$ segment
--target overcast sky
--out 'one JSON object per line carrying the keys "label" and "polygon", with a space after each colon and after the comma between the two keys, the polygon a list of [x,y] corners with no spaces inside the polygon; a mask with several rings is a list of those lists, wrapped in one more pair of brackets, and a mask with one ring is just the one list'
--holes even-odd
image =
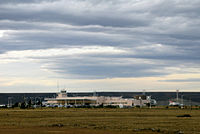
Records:
{"label": "overcast sky", "polygon": [[200,0],[98,0],[0,0],[0,92],[57,92],[59,84],[59,89],[66,88],[69,92],[86,91],[155,91],[175,91],[177,88],[181,91],[200,91]]}

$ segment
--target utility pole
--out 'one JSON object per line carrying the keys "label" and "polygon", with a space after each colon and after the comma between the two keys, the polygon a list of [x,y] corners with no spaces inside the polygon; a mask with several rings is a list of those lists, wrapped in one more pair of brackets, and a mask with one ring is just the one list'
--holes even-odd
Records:
{"label": "utility pole", "polygon": [[40,101],[40,108],[42,108],[42,97],[39,97]]}
{"label": "utility pole", "polygon": [[140,103],[140,108],[142,108],[142,99],[143,98],[139,97]]}
{"label": "utility pole", "polygon": [[149,99],[150,107],[151,109],[151,95]]}
{"label": "utility pole", "polygon": [[182,105],[184,105],[184,103],[183,96],[185,95],[181,95]]}
{"label": "utility pole", "polygon": [[8,107],[12,107],[12,97],[8,97]]}
{"label": "utility pole", "polygon": [[35,99],[35,106],[34,106],[36,109],[36,96]]}
{"label": "utility pole", "polygon": [[178,98],[179,90],[176,90],[176,99],[178,103]]}

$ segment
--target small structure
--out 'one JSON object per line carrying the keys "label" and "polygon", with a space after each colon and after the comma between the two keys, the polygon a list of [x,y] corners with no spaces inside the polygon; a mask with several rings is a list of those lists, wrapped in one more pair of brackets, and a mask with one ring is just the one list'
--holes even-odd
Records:
{"label": "small structure", "polygon": [[169,100],[169,106],[183,106],[183,98],[182,100],[182,104],[180,103],[179,94],[179,90],[176,90],[176,99],[173,99]]}
{"label": "small structure", "polygon": [[142,107],[145,106],[149,106],[149,107],[157,105],[157,103],[155,99],[151,99],[151,96],[141,95],[136,95],[138,96],[134,96],[134,102],[133,100],[134,106],[138,106]]}
{"label": "small structure", "polygon": [[102,102],[103,106],[110,106],[108,105],[113,106],[119,106],[120,108],[127,107],[132,107],[133,105],[133,100],[135,99],[129,99],[131,98],[127,99],[120,97],[103,97],[103,101]]}

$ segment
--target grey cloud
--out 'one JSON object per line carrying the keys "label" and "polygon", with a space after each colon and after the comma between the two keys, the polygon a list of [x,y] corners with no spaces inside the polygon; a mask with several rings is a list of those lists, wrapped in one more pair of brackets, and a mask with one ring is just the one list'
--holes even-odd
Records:
{"label": "grey cloud", "polygon": [[3,49],[8,51],[17,50],[38,49],[59,48],[67,47],[74,46],[72,47],[78,46],[82,46],[87,45],[85,46],[93,45],[112,46],[117,45],[123,43],[121,42],[126,43],[126,39],[119,40],[115,35],[109,34],[90,32],[73,31],[69,30],[65,32],[66,31],[60,31],[54,30],[56,31],[34,31],[30,32],[25,31],[10,33],[8,32],[9,37],[6,37],[2,39],[0,39],[0,44],[2,44],[0,47],[3,51]]}
{"label": "grey cloud", "polygon": [[174,15],[175,14],[179,16],[184,16],[193,18],[194,17],[199,17],[198,13],[200,10],[199,11],[200,6],[198,5],[200,5],[200,1],[199,0],[195,0],[191,1],[189,0],[181,1],[183,0],[179,0],[173,1],[175,0],[170,0],[166,1],[164,0],[159,3],[158,3],[153,6],[152,7],[151,12],[154,14],[161,16],[168,16],[173,17]]}
{"label": "grey cloud", "polygon": [[45,68],[52,70],[57,73],[62,74],[67,74],[65,75],[61,75],[65,78],[73,78],[78,79],[76,78],[87,79],[98,79],[107,78],[128,77],[145,77],[158,76],[167,75],[168,73],[169,72],[158,71],[154,71],[160,69],[163,67],[157,65],[142,63],[144,64],[132,63],[128,63],[130,64],[124,63],[120,63],[120,59],[114,59],[110,60],[105,58],[90,58],[88,61],[88,57],[84,57],[80,58],[66,58],[56,59],[55,64],[51,64]]}
{"label": "grey cloud", "polygon": [[170,79],[164,80],[160,80],[160,82],[200,82],[200,78],[190,78],[188,79]]}
{"label": "grey cloud", "polygon": [[[93,55],[78,56],[77,58],[76,56],[64,57],[51,58],[43,59],[44,63],[46,61],[47,66],[43,67],[59,74],[64,78],[83,79],[95,79],[125,77],[142,77],[163,76],[174,73],[178,74],[187,73],[198,73],[198,71],[193,71],[189,69],[198,68],[199,68],[199,62],[193,63],[196,61],[191,61],[188,59],[189,62],[185,62],[186,60],[180,61],[182,60],[178,59],[170,60],[164,57],[159,58],[151,57],[153,58],[143,57],[131,57],[120,55],[111,54],[97,55],[91,54]],[[178,70],[170,69],[171,68],[176,68],[180,70]],[[137,59],[142,59],[138,62]],[[144,59],[144,61],[141,60]]]}
{"label": "grey cloud", "polygon": [[30,3],[28,4],[32,3],[36,3],[47,2],[52,2],[57,0],[2,0],[4,1],[0,1],[0,4],[19,4]]}
{"label": "grey cloud", "polygon": [[[30,8],[27,8],[27,7],[23,5],[9,6],[0,6],[0,19],[8,20],[21,21],[23,20],[28,21],[51,22],[55,22],[66,23],[76,25],[100,25],[104,26],[123,27],[131,27],[144,26],[149,25],[150,21],[150,20],[147,21],[146,17],[142,15],[126,14],[123,11],[122,13],[118,11],[111,11],[111,9],[101,10],[94,10],[94,8],[91,12],[90,9],[86,9],[87,7],[82,7],[80,11],[75,9],[71,9],[71,10],[66,7],[61,6],[61,4],[66,4],[66,6],[71,6],[69,5],[67,4],[72,4],[73,7],[73,2],[65,2],[61,1],[63,2],[57,5],[60,6],[65,9],[59,10],[60,9],[55,10],[53,4],[48,5],[44,6],[40,5],[41,4],[30,5]],[[82,2],[78,1],[76,1],[78,5],[79,4],[83,3],[83,0]],[[88,1],[85,1],[85,4],[92,4]],[[60,3],[58,2],[60,1],[56,2],[54,3]],[[56,4],[55,7],[56,9]],[[50,6],[49,8],[47,7]]]}

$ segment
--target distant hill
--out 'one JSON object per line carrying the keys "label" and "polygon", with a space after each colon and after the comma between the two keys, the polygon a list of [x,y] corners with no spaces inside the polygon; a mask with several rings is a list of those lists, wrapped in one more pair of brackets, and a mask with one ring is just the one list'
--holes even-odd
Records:
{"label": "distant hill", "polygon": [[[56,97],[56,93],[0,93],[0,104],[7,104],[8,102],[8,97],[11,101],[12,100],[13,105],[16,102],[22,102],[26,100],[27,101],[31,99],[34,101],[35,100],[42,100],[47,97],[53,98],[51,97]],[[144,94],[152,96],[152,98],[157,100],[159,106],[160,105],[168,105],[168,101],[171,99],[177,98],[176,97],[176,92],[147,92]],[[194,105],[200,105],[200,92],[180,92],[179,95],[180,100],[183,96],[184,102],[188,104],[191,103]],[[96,92],[95,95],[100,96],[121,96],[124,98],[133,98],[133,96],[143,94],[142,92]],[[88,92],[82,93],[68,93],[68,96],[93,96],[94,94],[95,93]]]}

